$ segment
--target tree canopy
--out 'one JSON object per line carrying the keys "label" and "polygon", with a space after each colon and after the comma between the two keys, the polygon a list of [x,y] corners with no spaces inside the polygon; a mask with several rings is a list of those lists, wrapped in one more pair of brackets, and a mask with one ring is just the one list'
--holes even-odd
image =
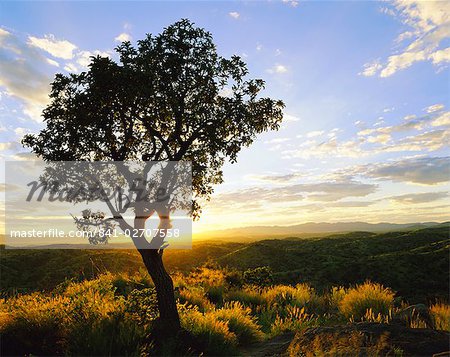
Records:
{"label": "tree canopy", "polygon": [[[46,126],[38,135],[26,135],[23,140],[24,145],[30,147],[35,154],[47,161],[95,161],[100,160],[169,161],[188,160],[192,161],[193,189],[197,197],[207,197],[212,193],[213,185],[222,183],[222,166],[226,159],[235,162],[240,149],[251,144],[258,133],[279,128],[282,117],[283,101],[259,96],[266,83],[260,79],[247,79],[248,71],[246,64],[237,55],[227,59],[218,55],[211,34],[188,20],[183,19],[166,28],[162,33],[155,36],[149,34],[134,47],[130,42],[124,42],[116,48],[118,60],[102,56],[92,57],[88,71],[69,75],[57,74],[52,84],[50,96],[51,102],[42,113]],[[194,200],[194,214],[198,213],[200,208]]]}

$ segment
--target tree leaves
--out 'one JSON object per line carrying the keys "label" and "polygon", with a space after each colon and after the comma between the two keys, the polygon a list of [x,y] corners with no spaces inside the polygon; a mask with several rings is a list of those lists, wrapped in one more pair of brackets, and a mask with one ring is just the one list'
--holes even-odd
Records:
{"label": "tree leaves", "polygon": [[[22,143],[45,160],[52,161],[67,160],[118,160],[191,160],[193,172],[193,189],[197,197],[207,198],[213,191],[213,185],[222,182],[222,166],[226,159],[235,162],[240,149],[251,144],[260,132],[278,129],[282,118],[283,101],[267,98],[258,98],[266,83],[261,79],[246,79],[248,72],[247,66],[239,56],[232,56],[229,60],[218,55],[210,33],[186,19],[182,19],[166,28],[160,35],[148,35],[134,48],[130,42],[124,42],[116,48],[120,58],[119,63],[101,56],[93,57],[88,71],[80,74],[57,75],[52,83],[51,102],[44,111],[45,128],[38,135],[26,135]],[[232,92],[226,96],[220,95],[226,89]],[[193,205],[199,212],[200,208],[197,202]]]}

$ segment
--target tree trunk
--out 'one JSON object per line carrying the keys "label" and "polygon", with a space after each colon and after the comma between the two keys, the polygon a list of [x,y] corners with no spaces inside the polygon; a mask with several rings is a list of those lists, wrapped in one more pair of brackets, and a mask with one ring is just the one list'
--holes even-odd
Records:
{"label": "tree trunk", "polygon": [[161,253],[153,249],[140,249],[139,252],[141,255],[145,265],[155,285],[157,295],[158,305],[160,316],[159,320],[161,331],[166,329],[170,332],[175,332],[181,328],[180,321],[175,299],[173,283],[172,279],[165,269],[162,260],[162,251]]}
{"label": "tree trunk", "polygon": [[[174,293],[174,288],[172,279],[165,268],[162,260],[163,250],[159,249],[143,249],[143,247],[138,245],[137,248],[143,260],[145,266],[154,283],[157,295],[158,307],[160,316],[157,328],[161,334],[172,334],[181,329],[181,326]],[[149,218],[141,214],[136,216],[134,224],[134,227],[138,229],[145,229],[145,221]],[[170,227],[170,220],[167,215],[160,218],[160,229],[165,235],[166,229]]]}

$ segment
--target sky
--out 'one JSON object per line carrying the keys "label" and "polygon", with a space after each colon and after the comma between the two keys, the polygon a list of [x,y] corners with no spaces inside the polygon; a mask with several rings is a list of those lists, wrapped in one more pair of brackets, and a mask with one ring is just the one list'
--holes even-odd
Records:
{"label": "sky", "polygon": [[251,147],[241,150],[237,163],[224,165],[224,183],[216,188],[210,202],[205,204],[200,221],[194,223],[194,232],[254,225],[287,225],[314,222],[356,221],[401,223],[449,220],[450,140],[449,82],[450,42],[450,3],[427,1],[272,1],[222,1],[56,2],[4,1],[0,4],[0,169],[4,176],[4,161],[33,159],[19,143],[24,134],[38,132],[43,126],[40,113],[48,102],[49,85],[55,74],[86,71],[90,56],[98,54],[115,58],[114,48],[122,41],[129,40],[134,44],[148,33],[156,34],[178,19],[187,18],[211,32],[221,56],[239,55],[248,65],[250,77],[266,80],[265,95],[285,101],[284,119],[280,130],[261,134]]}

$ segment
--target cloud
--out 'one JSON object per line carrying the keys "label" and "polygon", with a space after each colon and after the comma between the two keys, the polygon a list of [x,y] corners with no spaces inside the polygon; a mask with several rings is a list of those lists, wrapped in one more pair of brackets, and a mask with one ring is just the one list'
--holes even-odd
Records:
{"label": "cloud", "polygon": [[308,140],[299,145],[297,149],[286,150],[282,152],[283,158],[287,159],[298,158],[307,159],[315,157],[323,158],[328,157],[360,157],[369,154],[365,152],[360,148],[360,143],[356,140],[350,140],[342,142],[338,142],[338,140],[334,135],[326,140],[319,142],[316,140]]}
{"label": "cloud", "polygon": [[53,66],[58,67],[60,66],[58,62],[54,60],[48,58],[46,59],[47,63],[48,63]]}
{"label": "cloud", "polygon": [[21,145],[17,142],[0,142],[0,151],[13,151],[17,150],[21,148]]}
{"label": "cloud", "polygon": [[439,183],[448,182],[450,179],[450,157],[427,157],[423,158],[418,158],[406,159],[388,163],[379,163],[360,167],[353,171],[353,174],[358,174],[365,177],[384,180],[390,180],[398,182],[408,182],[429,185],[434,185]]}
{"label": "cloud", "polygon": [[282,2],[289,5],[293,7],[297,7],[299,5],[299,1],[297,0],[282,0]]}
{"label": "cloud", "polygon": [[271,68],[267,70],[268,73],[275,74],[273,73],[279,74],[283,74],[288,72],[288,68],[285,66],[281,64],[276,64]]}
{"label": "cloud", "polygon": [[379,135],[373,136],[369,136],[366,140],[370,143],[378,143],[385,144],[391,140],[391,136],[388,134],[381,134]]}
{"label": "cloud", "polygon": [[56,58],[69,59],[73,59],[73,53],[77,48],[77,46],[66,40],[60,40],[56,39],[54,35],[50,34],[43,37],[45,38],[39,38],[32,36],[28,36],[28,44],[35,47],[39,48],[49,53]]}
{"label": "cloud", "polygon": [[[448,148],[450,141],[450,112],[436,111],[419,117],[412,115],[407,116],[406,120],[402,120],[397,124],[382,127],[383,122],[377,121],[377,127],[359,130],[354,137],[341,141],[338,136],[340,130],[336,128],[328,132],[318,131],[297,135],[297,137],[305,140],[295,143],[288,143],[275,149],[283,149],[281,158],[288,159],[298,158],[302,159],[336,157],[346,157],[353,158],[378,155],[389,152],[409,152],[413,151],[422,152],[430,152]],[[359,120],[356,127],[364,127]]]}
{"label": "cloud", "polygon": [[236,12],[229,12],[229,14],[228,15],[233,18],[235,19],[239,19],[240,17],[240,13]]}
{"label": "cloud", "polygon": [[297,202],[312,201],[314,206],[321,202],[326,202],[326,206],[335,205],[342,207],[357,206],[361,207],[369,205],[364,203],[347,203],[350,201],[335,202],[350,197],[364,197],[373,193],[378,189],[377,185],[363,183],[351,180],[336,182],[323,182],[312,184],[299,184],[287,185],[285,184],[297,178],[301,174],[297,173],[281,175],[254,176],[265,181],[276,185],[269,187],[261,187],[247,188],[214,195],[211,200],[211,205],[214,210],[243,210],[247,209],[250,203],[254,207],[268,207],[268,204],[273,205],[273,210],[278,209],[275,207],[290,205]]}
{"label": "cloud", "polygon": [[437,126],[450,126],[450,112],[445,112],[436,117],[431,121],[431,125],[436,127]]}
{"label": "cloud", "polygon": [[324,134],[324,131],[313,131],[308,133],[307,132],[306,137],[311,138],[320,136]]}
{"label": "cloud", "polygon": [[[27,42],[21,39],[15,34],[0,28],[0,86],[5,88],[5,93],[20,100],[24,104],[23,113],[40,123],[42,111],[49,101],[50,84],[53,76],[57,68],[61,66],[68,72],[79,72],[87,68],[91,56],[110,56],[110,52],[100,51],[78,51],[76,46],[65,40],[58,40],[52,35],[48,35],[43,38],[29,36]],[[63,61],[57,61],[47,57],[43,50],[54,56],[62,59]],[[68,59],[72,60],[70,62],[64,61]]]}
{"label": "cloud", "polygon": [[277,183],[285,183],[293,181],[297,179],[305,176],[305,174],[294,172],[296,173],[292,173],[283,175],[252,175],[248,177],[249,179],[266,182]]}
{"label": "cloud", "polygon": [[50,85],[51,77],[41,70],[50,64],[48,59],[44,56],[34,47],[28,45],[22,41],[15,35],[5,30],[0,30],[0,86],[3,86],[7,95],[17,98],[23,102],[24,106],[24,113],[36,121],[40,121],[40,116],[43,108],[48,102],[48,94],[50,90]]}
{"label": "cloud", "polygon": [[296,122],[300,121],[300,118],[296,116],[285,113],[283,113],[283,122]]}
{"label": "cloud", "polygon": [[292,140],[289,138],[275,138],[273,139],[264,141],[264,143],[269,144],[275,144],[282,143]]}
{"label": "cloud", "polygon": [[119,42],[123,42],[130,41],[132,40],[132,36],[130,34],[123,32],[114,38],[115,41]]}
{"label": "cloud", "polygon": [[378,150],[388,152],[411,151],[435,151],[443,148],[448,147],[450,140],[450,130],[446,129],[441,129],[439,130],[433,130],[416,135],[410,136],[397,140],[394,144],[383,147]]}
{"label": "cloud", "polygon": [[398,53],[390,55],[383,64],[379,59],[368,63],[364,65],[363,70],[360,74],[367,76],[373,76],[378,74],[381,77],[388,77],[399,71],[407,68],[417,62],[424,61],[429,61],[434,65],[441,65],[450,61],[450,48],[440,48],[450,36],[450,3],[446,1],[397,0],[393,2],[393,8],[383,12],[400,19],[409,29],[400,34],[397,38],[396,43],[400,45],[408,40],[409,42]]}
{"label": "cloud", "polygon": [[444,105],[442,104],[435,104],[430,106],[429,106],[425,109],[427,113],[432,113],[443,109],[444,107]]}
{"label": "cloud", "polygon": [[416,204],[427,203],[440,200],[449,197],[448,192],[427,192],[425,193],[417,193],[394,196],[387,198],[393,201],[404,204]]}
{"label": "cloud", "polygon": [[87,69],[89,64],[91,63],[91,57],[101,56],[102,57],[110,57],[111,55],[109,51],[105,51],[96,50],[92,51],[81,51],[76,54],[76,62],[81,68],[83,70]]}
{"label": "cloud", "polygon": [[[215,208],[223,207],[229,209],[238,206],[245,206],[249,202],[263,204],[268,202],[273,203],[280,203],[293,202],[306,200],[317,202],[334,202],[349,197],[364,197],[376,191],[379,186],[372,184],[366,184],[355,181],[350,180],[338,182],[323,182],[312,184],[300,184],[265,187],[248,188],[230,192],[214,195],[212,200]],[[292,178],[288,175],[274,175],[271,179],[269,175],[265,177],[266,181],[279,182],[289,181]]]}
{"label": "cloud", "polygon": [[369,63],[364,64],[363,69],[363,71],[358,74],[368,77],[373,76],[379,71],[379,70],[383,68],[383,67],[379,61],[380,60],[376,60]]}

